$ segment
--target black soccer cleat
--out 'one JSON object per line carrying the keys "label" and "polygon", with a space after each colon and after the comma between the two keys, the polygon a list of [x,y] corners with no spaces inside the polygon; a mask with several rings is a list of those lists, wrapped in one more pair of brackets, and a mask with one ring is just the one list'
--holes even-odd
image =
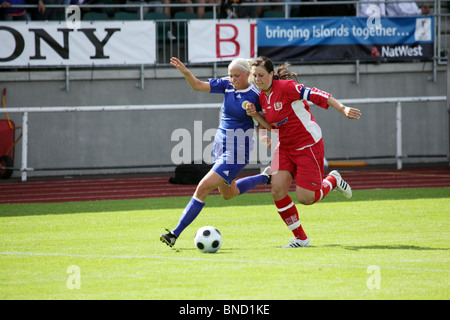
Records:
{"label": "black soccer cleat", "polygon": [[170,247],[173,247],[176,241],[177,237],[177,236],[173,234],[170,230],[167,229],[165,230],[169,232],[166,234],[164,234],[160,236],[160,241],[164,243]]}

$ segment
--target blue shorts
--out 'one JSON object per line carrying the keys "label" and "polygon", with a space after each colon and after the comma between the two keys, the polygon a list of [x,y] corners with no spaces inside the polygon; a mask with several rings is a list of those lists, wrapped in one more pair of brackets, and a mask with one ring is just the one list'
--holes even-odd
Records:
{"label": "blue shorts", "polygon": [[[221,176],[229,186],[235,178],[236,179],[241,170],[249,163],[249,159],[250,151],[253,146],[253,139],[243,134],[237,138],[232,135],[227,137],[227,133],[223,130],[219,129],[216,134],[214,142],[214,147],[213,151],[214,157],[214,163],[212,170]],[[235,132],[234,135],[238,135]]]}
{"label": "blue shorts", "polygon": [[247,164],[227,164],[222,162],[218,163],[216,161],[211,169],[224,179],[227,185],[231,185],[232,181],[237,178],[237,177],[240,172],[246,165]]}

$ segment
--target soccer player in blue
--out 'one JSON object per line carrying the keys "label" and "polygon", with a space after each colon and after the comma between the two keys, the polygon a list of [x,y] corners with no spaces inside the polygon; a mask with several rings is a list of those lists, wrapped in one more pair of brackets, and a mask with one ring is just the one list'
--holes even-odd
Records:
{"label": "soccer player in blue", "polygon": [[[241,170],[248,164],[250,150],[253,143],[253,130],[256,123],[246,112],[247,103],[255,105],[257,111],[261,111],[259,100],[259,90],[249,81],[250,71],[250,65],[248,60],[239,58],[232,61],[228,67],[228,77],[216,79],[210,79],[206,82],[198,80],[178,58],[172,57],[170,63],[181,72],[194,91],[224,94],[221,121],[214,140],[214,165],[199,183],[193,196],[185,208],[175,229],[159,237],[161,241],[171,247],[175,244],[176,240],[186,227],[190,225],[198,215],[204,206],[207,196],[214,190],[218,188],[223,198],[227,200],[239,195],[253,188],[257,185],[270,183],[270,165],[260,174],[235,180]],[[267,128],[271,127],[267,123]]]}

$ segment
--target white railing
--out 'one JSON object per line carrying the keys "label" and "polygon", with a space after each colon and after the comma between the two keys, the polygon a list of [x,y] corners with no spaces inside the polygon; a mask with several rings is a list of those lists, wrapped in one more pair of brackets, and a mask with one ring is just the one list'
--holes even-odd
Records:
{"label": "white railing", "polygon": [[[27,181],[27,173],[34,170],[28,166],[28,117],[29,113],[62,112],[101,112],[124,111],[144,111],[167,110],[217,108],[217,103],[206,104],[178,104],[156,105],[109,106],[91,106],[69,107],[65,106],[45,107],[24,107],[0,108],[0,113],[22,113],[22,142],[21,179],[23,182]],[[348,105],[375,104],[382,104],[396,103],[396,148],[397,170],[402,169],[402,160],[403,156],[402,149],[402,103],[419,102],[440,102],[447,101],[447,96],[431,96],[427,97],[402,97],[380,98],[344,99],[339,100],[344,104]]]}

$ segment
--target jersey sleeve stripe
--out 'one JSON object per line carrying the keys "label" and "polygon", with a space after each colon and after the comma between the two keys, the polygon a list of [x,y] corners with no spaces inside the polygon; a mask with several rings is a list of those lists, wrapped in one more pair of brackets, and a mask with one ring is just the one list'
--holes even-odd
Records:
{"label": "jersey sleeve stripe", "polygon": [[[313,94],[318,95],[320,96],[328,99],[330,96],[330,94],[326,92],[322,91],[318,90],[320,89],[314,88],[313,87],[312,92]],[[310,101],[309,98],[308,100]]]}
{"label": "jersey sleeve stripe", "polygon": [[310,101],[310,97],[311,89],[306,87],[304,87],[305,88],[305,92],[304,97],[305,97],[304,100]]}
{"label": "jersey sleeve stripe", "polygon": [[300,91],[300,98],[301,100],[305,100],[309,101],[310,97],[310,95],[311,89],[304,86],[303,86]]}

